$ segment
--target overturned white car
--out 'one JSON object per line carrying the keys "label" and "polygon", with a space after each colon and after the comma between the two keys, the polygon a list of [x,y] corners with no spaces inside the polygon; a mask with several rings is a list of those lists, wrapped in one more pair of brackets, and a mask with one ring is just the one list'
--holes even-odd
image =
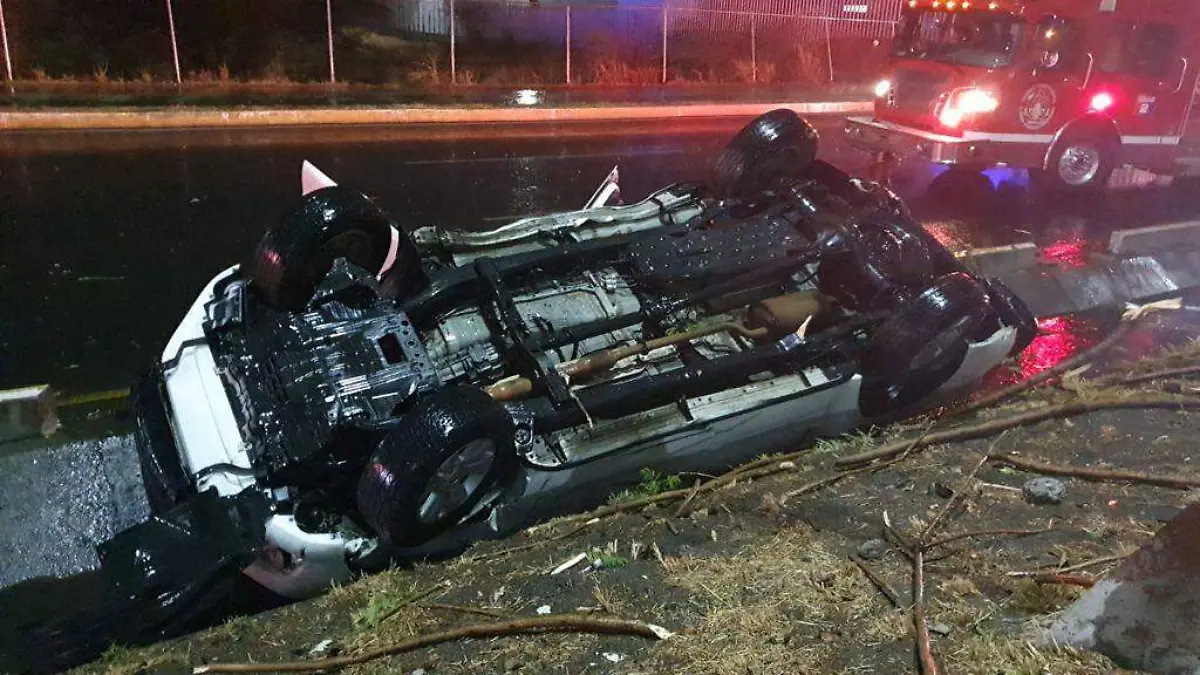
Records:
{"label": "overturned white car", "polygon": [[159,365],[134,387],[143,475],[157,516],[100,547],[104,565],[127,568],[127,587],[178,608],[202,579],[240,571],[282,596],[301,598],[396,558],[454,549],[473,539],[505,533],[550,513],[595,504],[646,467],[660,471],[709,470],[869,422],[904,415],[977,383],[984,373],[1027,345],[1036,327],[1022,303],[995,280],[975,278],[915,222],[897,198],[881,186],[852,179],[816,157],[817,133],[791,111],[777,110],[758,118],[739,133],[717,159],[712,184],[670,185],[637,204],[613,205],[614,175],[581,211],[529,218],[489,232],[404,228],[365,198],[306,165],[301,203],[265,235],[250,261],[221,272],[204,288],[166,347]]}

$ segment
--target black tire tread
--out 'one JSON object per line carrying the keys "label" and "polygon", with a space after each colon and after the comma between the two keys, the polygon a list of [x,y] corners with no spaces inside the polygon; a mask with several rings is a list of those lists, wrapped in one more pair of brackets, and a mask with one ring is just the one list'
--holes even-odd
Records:
{"label": "black tire tread", "polygon": [[[357,506],[364,520],[386,543],[395,546],[418,545],[442,533],[470,511],[487,490],[506,475],[515,464],[515,452],[512,447],[513,427],[507,412],[482,390],[464,385],[439,390],[417,403],[383,439],[363,470],[357,489]],[[489,476],[470,499],[440,523],[424,524],[417,519],[418,501],[425,485],[447,456],[468,439],[488,437],[496,444],[496,456]],[[372,466],[377,463],[383,465],[397,481],[389,486],[378,480]]]}
{"label": "black tire tread", "polygon": [[310,298],[319,280],[305,278],[306,263],[319,253],[321,245],[339,234],[359,229],[370,239],[372,248],[364,259],[348,261],[373,273],[381,270],[391,243],[392,225],[387,216],[366,196],[340,186],[331,186],[314,191],[304,196],[296,207],[289,211],[278,225],[264,233],[244,270],[252,288],[272,306],[291,311],[299,310]]}
{"label": "black tire tread", "polygon": [[763,114],[742,128],[726,146],[715,160],[713,185],[718,196],[725,198],[748,196],[765,186],[756,185],[755,167],[788,149],[797,151],[801,157],[795,168],[797,172],[801,171],[815,158],[818,141],[818,135],[815,129],[791,109],[781,108]]}
{"label": "black tire tread", "polygon": [[[910,406],[934,391],[954,374],[966,353],[969,338],[987,317],[988,298],[984,285],[966,273],[951,273],[943,276],[922,293],[912,298],[876,328],[870,344],[860,364],[864,380],[859,400],[866,414],[872,417],[888,412],[880,409],[884,398],[880,393],[895,385],[906,389],[887,403],[888,408],[898,409]],[[946,350],[934,365],[922,373],[913,373],[911,361],[923,348],[949,326],[965,317],[969,322],[962,341]],[[907,386],[916,378],[916,387]]]}

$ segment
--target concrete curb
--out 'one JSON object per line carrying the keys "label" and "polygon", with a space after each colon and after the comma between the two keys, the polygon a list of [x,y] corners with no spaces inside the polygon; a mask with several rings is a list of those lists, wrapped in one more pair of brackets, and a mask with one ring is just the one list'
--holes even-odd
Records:
{"label": "concrete curb", "polygon": [[1200,248],[1200,222],[1189,221],[1114,232],[1110,238],[1109,251],[1115,255],[1124,255],[1148,253],[1163,251]]}
{"label": "concrete curb", "polygon": [[1095,256],[1084,266],[1073,267],[1056,265],[1041,260],[1035,245],[1029,243],[1006,247],[969,251],[959,256],[968,267],[981,273],[998,277],[1016,293],[1037,316],[1049,316],[1080,312],[1132,302],[1141,303],[1200,287],[1200,221],[1115,231],[1111,236],[1107,253]]}
{"label": "concrete curb", "polygon": [[956,255],[969,269],[978,274],[986,276],[999,276],[1037,265],[1039,251],[1038,247],[1031,241],[1013,245],[989,248],[973,249]]}
{"label": "concrete curb", "polygon": [[223,128],[312,125],[391,124],[448,124],[453,123],[506,124],[721,117],[752,117],[777,108],[789,108],[802,115],[847,114],[867,112],[873,107],[870,101],[840,102],[706,103],[667,105],[636,105],[593,107],[527,108],[408,107],[384,108],[249,109],[245,110],[198,109],[14,112],[0,113],[0,130],[132,129]]}

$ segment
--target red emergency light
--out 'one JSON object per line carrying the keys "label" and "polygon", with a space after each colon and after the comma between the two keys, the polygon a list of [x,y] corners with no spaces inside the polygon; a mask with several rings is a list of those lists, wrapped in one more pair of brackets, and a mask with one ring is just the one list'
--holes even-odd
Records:
{"label": "red emergency light", "polygon": [[1001,2],[994,0],[908,0],[907,6],[914,9],[921,8],[930,8],[936,10],[958,11],[963,10],[979,9],[998,10],[1001,6]]}
{"label": "red emergency light", "polygon": [[1097,93],[1091,98],[1089,106],[1090,110],[1094,112],[1104,112],[1110,109],[1115,104],[1115,97],[1109,92],[1102,91]]}

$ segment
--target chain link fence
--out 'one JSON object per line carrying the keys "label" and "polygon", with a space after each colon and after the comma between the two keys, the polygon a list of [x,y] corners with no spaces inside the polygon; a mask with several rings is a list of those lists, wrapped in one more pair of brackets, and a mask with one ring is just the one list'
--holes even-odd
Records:
{"label": "chain link fence", "polygon": [[215,3],[195,0],[162,0],[126,13],[120,21],[65,15],[53,10],[69,0],[0,0],[0,18],[6,73],[10,80],[125,82],[329,82],[431,86],[462,85],[528,86],[576,85],[639,86],[671,84],[818,84],[863,82],[881,69],[899,12],[899,2],[856,3],[862,0],[707,0],[676,0],[674,5],[541,4],[543,0],[310,0],[270,14],[257,13],[245,2],[241,14],[230,16]]}

